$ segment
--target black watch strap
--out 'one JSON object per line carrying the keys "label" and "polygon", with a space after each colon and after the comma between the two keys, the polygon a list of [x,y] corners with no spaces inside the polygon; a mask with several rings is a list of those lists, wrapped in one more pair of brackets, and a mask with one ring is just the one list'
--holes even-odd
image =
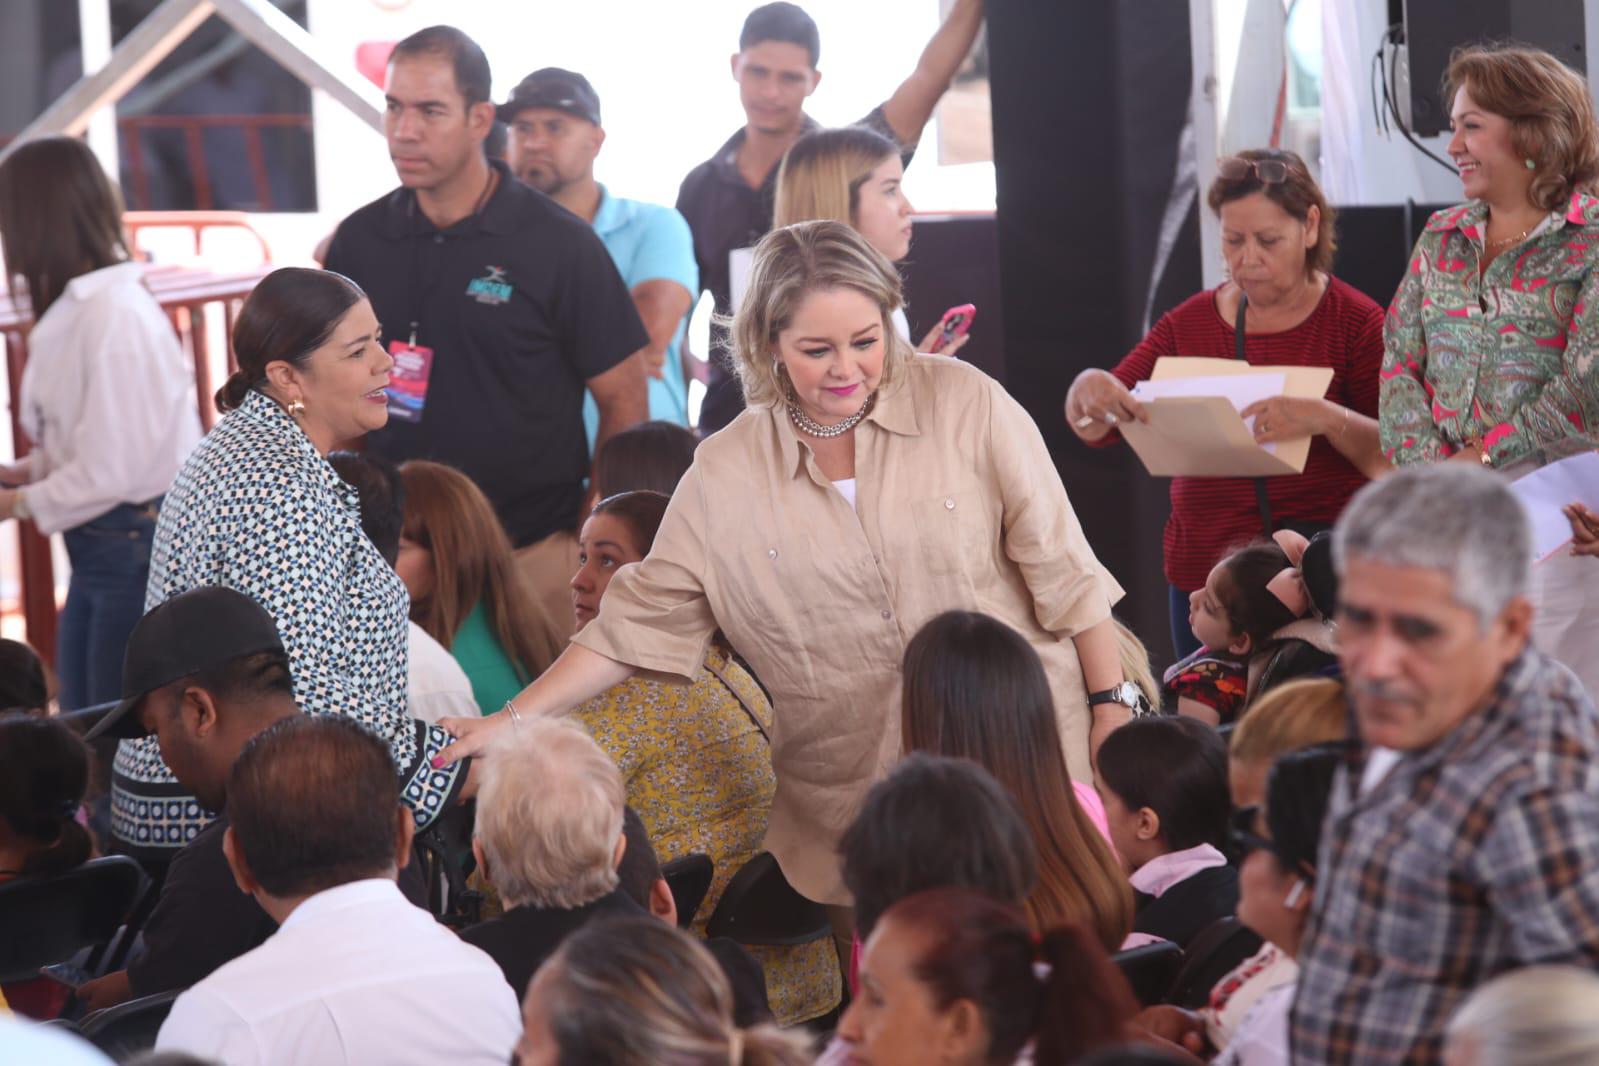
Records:
{"label": "black watch strap", "polygon": [[1118,698],[1121,691],[1121,685],[1112,688],[1089,694],[1086,701],[1090,707],[1108,703],[1117,703],[1122,705],[1123,701]]}

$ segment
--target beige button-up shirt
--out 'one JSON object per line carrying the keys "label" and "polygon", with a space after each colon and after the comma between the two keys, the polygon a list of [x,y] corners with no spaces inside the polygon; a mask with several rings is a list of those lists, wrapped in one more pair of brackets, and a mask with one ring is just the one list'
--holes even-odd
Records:
{"label": "beige button-up shirt", "polygon": [[1054,692],[1069,771],[1089,781],[1087,700],[1072,636],[1106,619],[1123,591],[1093,555],[1034,422],[997,382],[958,360],[917,355],[879,395],[874,411],[855,428],[857,504],[853,509],[823,474],[781,407],[750,409],[703,443],[675,493],[648,558],[613,577],[596,618],[573,640],[619,662],[688,679],[700,668],[714,631],[720,628],[772,694],[775,724],[770,746],[778,783],[765,844],[799,892],[819,902],[847,904],[835,848],[870,787],[899,758],[901,661],[907,643],[930,618],[954,608],[985,612],[1020,631],[1041,655]]}

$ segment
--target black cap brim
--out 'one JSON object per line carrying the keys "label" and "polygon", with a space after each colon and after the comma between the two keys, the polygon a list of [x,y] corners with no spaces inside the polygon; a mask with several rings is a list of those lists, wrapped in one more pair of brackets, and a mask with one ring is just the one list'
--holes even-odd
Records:
{"label": "black cap brim", "polygon": [[119,701],[85,733],[85,740],[92,740],[102,737],[122,739],[140,739],[152,735],[143,726],[137,713],[138,706],[148,693]]}

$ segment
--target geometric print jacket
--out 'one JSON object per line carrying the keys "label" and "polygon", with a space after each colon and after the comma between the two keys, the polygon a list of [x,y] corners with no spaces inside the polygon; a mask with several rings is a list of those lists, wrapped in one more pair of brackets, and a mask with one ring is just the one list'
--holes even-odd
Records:
{"label": "geometric print jacket", "polygon": [[[152,553],[146,609],[186,590],[209,585],[230,587],[251,596],[273,616],[289,658],[296,700],[306,713],[347,715],[389,743],[399,774],[399,798],[412,809],[419,830],[427,827],[455,794],[464,775],[463,764],[436,771],[428,763],[451,740],[443,730],[410,718],[407,701],[408,594],[402,581],[360,530],[358,495],[317,452],[295,421],[273,400],[253,389],[239,408],[225,415],[186,461],[162,503]],[[135,850],[180,848],[211,818],[172,778],[153,738],[121,741],[114,767],[113,834]]]}

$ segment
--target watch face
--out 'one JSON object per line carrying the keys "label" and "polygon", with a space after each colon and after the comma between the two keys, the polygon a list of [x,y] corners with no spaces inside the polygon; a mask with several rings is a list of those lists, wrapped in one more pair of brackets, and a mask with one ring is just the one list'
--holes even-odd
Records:
{"label": "watch face", "polygon": [[1136,706],[1142,694],[1142,690],[1134,682],[1124,681],[1115,689],[1117,701],[1127,706],[1132,707]]}

